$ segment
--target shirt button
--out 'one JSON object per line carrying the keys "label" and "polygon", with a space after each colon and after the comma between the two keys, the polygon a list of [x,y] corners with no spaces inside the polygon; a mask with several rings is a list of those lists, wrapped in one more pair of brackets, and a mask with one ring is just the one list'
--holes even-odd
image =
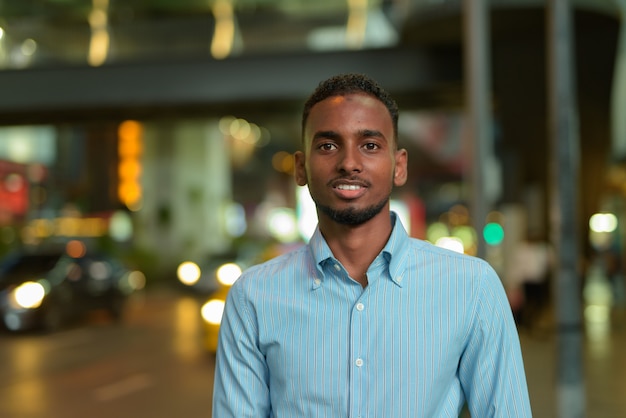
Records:
{"label": "shirt button", "polygon": [[341,269],[340,265],[338,264],[334,264],[334,268],[336,271],[340,271]]}
{"label": "shirt button", "polygon": [[359,367],[363,366],[363,362],[364,363],[362,359],[361,358],[357,358],[359,359],[356,359],[355,364],[358,368]]}
{"label": "shirt button", "polygon": [[320,286],[321,280],[319,278],[315,278],[317,279],[314,279],[314,284],[318,286],[319,284]]}
{"label": "shirt button", "polygon": [[356,308],[359,311],[363,311],[364,309],[364,304],[362,303],[357,303]]}

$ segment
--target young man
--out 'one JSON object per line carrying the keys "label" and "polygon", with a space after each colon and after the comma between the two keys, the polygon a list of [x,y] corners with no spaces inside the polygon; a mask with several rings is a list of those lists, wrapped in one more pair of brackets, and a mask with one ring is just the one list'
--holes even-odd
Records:
{"label": "young man", "polygon": [[377,417],[410,418],[458,417],[465,403],[473,417],[530,417],[531,413],[519,341],[511,311],[499,278],[485,261],[446,250],[410,237],[388,205],[393,186],[403,186],[407,177],[407,152],[397,145],[398,105],[375,81],[358,74],[337,75],[321,83],[305,104],[302,121],[303,150],[295,154],[297,184],[307,185],[317,208],[319,224],[307,246],[247,270],[230,290],[219,335],[213,404],[213,418]]}

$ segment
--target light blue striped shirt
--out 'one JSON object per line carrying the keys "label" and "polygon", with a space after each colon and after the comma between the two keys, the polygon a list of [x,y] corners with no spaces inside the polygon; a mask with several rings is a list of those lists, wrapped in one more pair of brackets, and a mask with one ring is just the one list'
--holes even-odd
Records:
{"label": "light blue striped shirt", "polygon": [[213,397],[213,418],[273,417],[278,418],[411,418],[458,417],[466,401],[473,417],[531,417],[530,406],[518,335],[502,285],[494,270],[483,260],[442,249],[410,237],[392,213],[393,230],[389,241],[368,270],[369,285],[364,289],[351,279],[339,261],[335,259],[318,229],[307,245],[247,270],[230,290],[220,331]]}

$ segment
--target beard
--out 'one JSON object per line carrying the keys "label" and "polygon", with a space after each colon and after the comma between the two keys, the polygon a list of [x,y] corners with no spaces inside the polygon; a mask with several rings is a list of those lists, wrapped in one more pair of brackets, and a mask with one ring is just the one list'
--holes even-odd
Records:
{"label": "beard", "polygon": [[327,215],[334,221],[340,224],[353,226],[360,225],[370,220],[380,213],[388,202],[390,198],[385,198],[378,203],[360,210],[354,208],[342,209],[343,210],[334,209],[329,206],[323,205],[316,202],[317,209]]}

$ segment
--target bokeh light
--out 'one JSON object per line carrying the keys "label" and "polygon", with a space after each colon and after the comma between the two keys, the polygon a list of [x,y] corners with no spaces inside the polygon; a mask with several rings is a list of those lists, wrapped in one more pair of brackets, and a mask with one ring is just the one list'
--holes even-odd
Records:
{"label": "bokeh light", "polygon": [[486,224],[483,230],[483,235],[485,242],[489,245],[495,246],[501,244],[504,239],[504,229],[500,224],[493,222],[490,223]]}
{"label": "bokeh light", "polygon": [[216,275],[217,279],[221,284],[229,286],[233,284],[242,274],[242,269],[238,264],[234,263],[226,263],[217,268]]}
{"label": "bokeh light", "polygon": [[180,264],[177,269],[177,276],[180,282],[186,285],[190,286],[198,282],[201,276],[201,269],[195,262],[187,261]]}
{"label": "bokeh light", "polygon": [[66,251],[69,256],[73,258],[78,258],[83,257],[86,253],[86,246],[82,241],[78,240],[70,240],[66,245]]}

